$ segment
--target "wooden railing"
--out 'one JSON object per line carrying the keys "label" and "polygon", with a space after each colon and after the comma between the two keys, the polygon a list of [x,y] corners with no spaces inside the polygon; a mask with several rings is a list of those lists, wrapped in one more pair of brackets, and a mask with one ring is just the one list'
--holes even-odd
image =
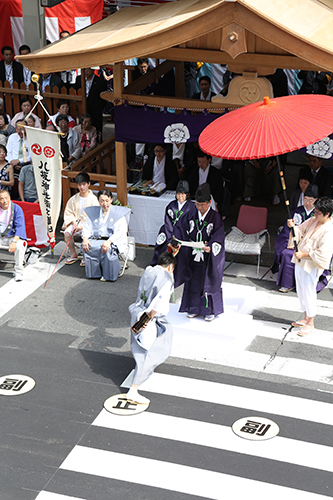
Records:
{"label": "wooden railing", "polygon": [[75,178],[78,173],[83,172],[87,172],[90,177],[92,186],[91,187],[92,190],[97,191],[106,187],[113,192],[117,192],[117,181],[115,161],[115,138],[113,136],[71,165],[71,170],[63,169],[62,174],[63,211],[69,198],[77,192],[77,187],[75,183]]}
{"label": "wooden railing", "polygon": [[[56,104],[59,99],[65,99],[69,101],[69,113],[77,123],[79,118],[83,112],[83,103],[82,90],[80,89],[76,91],[72,88],[68,90],[65,86],[59,89],[55,85],[52,90],[47,85],[43,94],[43,103],[51,116],[57,113],[57,109]],[[34,95],[36,95],[36,91],[32,82],[27,89],[25,83],[21,83],[19,86],[17,82],[13,82],[13,88],[10,87],[10,83],[6,80],[4,83],[0,81],[0,95],[3,99],[6,113],[12,118],[17,113],[21,111],[20,102],[23,97],[29,97],[33,106],[35,103]],[[33,112],[41,119],[43,128],[45,128],[47,120],[47,117],[41,106],[38,105]]]}

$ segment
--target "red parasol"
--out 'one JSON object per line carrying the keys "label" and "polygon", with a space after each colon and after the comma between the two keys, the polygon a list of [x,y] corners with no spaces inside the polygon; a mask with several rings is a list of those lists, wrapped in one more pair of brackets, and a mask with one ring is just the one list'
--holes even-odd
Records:
{"label": "red parasol", "polygon": [[266,96],[263,102],[254,103],[230,112],[222,116],[214,121],[204,129],[199,138],[199,146],[205,152],[216,157],[239,160],[251,159],[276,156],[305,147],[325,137],[333,131],[333,98],[325,95],[296,95],[271,99]]}

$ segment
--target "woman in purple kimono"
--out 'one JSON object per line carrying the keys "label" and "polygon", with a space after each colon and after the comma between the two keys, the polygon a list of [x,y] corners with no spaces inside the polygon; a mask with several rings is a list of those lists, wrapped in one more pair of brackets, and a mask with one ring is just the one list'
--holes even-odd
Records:
{"label": "woman in purple kimono", "polygon": [[[182,241],[187,239],[186,231],[188,227],[188,221],[194,218],[197,211],[194,203],[189,198],[189,182],[182,180],[178,182],[176,190],[176,199],[168,204],[165,210],[165,219],[164,224],[159,231],[156,242],[154,256],[152,262],[152,266],[156,265],[161,254],[167,250],[169,244],[174,237]],[[187,267],[187,263],[190,258],[191,249],[187,247],[181,247],[177,255],[177,264],[174,271],[174,288],[180,286],[186,279],[186,272],[183,271]]]}
{"label": "woman in purple kimono", "polygon": [[[294,251],[293,243],[289,242],[290,230],[286,223],[281,231],[276,238],[274,263],[271,269],[273,273],[278,272],[277,283],[280,292],[286,293],[295,288],[295,265],[291,261]],[[314,216],[314,203],[318,196],[318,189],[316,185],[309,185],[304,192],[304,205],[297,207],[291,214],[292,219],[295,221],[295,225],[298,226],[306,220]],[[328,271],[326,270],[320,277],[317,284],[317,293],[327,285],[327,279]]]}

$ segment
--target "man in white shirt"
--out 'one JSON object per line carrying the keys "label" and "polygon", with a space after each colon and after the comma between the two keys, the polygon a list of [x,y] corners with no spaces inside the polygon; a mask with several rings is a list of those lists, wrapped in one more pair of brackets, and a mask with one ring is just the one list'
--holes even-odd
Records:
{"label": "man in white shirt", "polygon": [[154,157],[149,158],[143,168],[142,180],[147,180],[151,186],[160,186],[159,190],[163,190],[165,187],[169,190],[175,190],[178,180],[178,173],[176,165],[171,159],[166,157],[166,148],[165,144],[156,144],[154,150]]}
{"label": "man in white shirt", "polygon": [[18,177],[19,172],[24,165],[31,164],[31,158],[29,146],[27,138],[25,134],[24,127],[27,123],[23,120],[18,120],[16,123],[16,133],[10,135],[8,139],[7,146],[7,159],[14,168],[14,175]]}
{"label": "man in white shirt", "polygon": [[2,55],[3,59],[0,63],[0,81],[4,82],[5,81],[9,81],[11,89],[13,86],[13,81],[17,82],[19,85],[24,81],[23,74],[23,68],[22,64],[18,62],[13,60],[13,55],[14,53],[12,47],[8,46],[4,46],[1,50]]}

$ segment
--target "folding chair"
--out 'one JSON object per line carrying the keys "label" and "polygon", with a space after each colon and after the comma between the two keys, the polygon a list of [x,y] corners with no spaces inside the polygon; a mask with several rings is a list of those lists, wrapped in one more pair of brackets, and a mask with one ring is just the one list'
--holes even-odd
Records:
{"label": "folding chair", "polygon": [[127,238],[127,244],[125,252],[121,253],[118,254],[118,256],[119,260],[122,264],[118,277],[122,277],[126,269],[128,268],[127,263],[129,258],[130,250],[130,245],[128,239],[130,238]]}
{"label": "folding chair", "polygon": [[[225,251],[230,253],[246,255],[258,255],[257,270],[257,278],[259,277],[259,273],[261,253],[263,247],[268,240],[270,250],[270,236],[267,227],[267,218],[268,210],[264,207],[254,207],[245,205],[241,205],[236,225],[231,230],[226,236],[225,241]],[[230,265],[234,262],[232,261],[229,265]]]}
{"label": "folding chair", "polygon": [[[128,228],[127,230],[127,243],[126,248],[124,252],[118,254],[119,259],[122,264],[118,277],[122,277],[128,267],[127,262],[128,264],[128,260],[134,260],[135,258],[135,240],[133,237],[129,237],[128,234]],[[126,217],[127,225],[127,229],[129,226],[130,216],[130,212]],[[133,251],[132,249],[133,246]]]}

